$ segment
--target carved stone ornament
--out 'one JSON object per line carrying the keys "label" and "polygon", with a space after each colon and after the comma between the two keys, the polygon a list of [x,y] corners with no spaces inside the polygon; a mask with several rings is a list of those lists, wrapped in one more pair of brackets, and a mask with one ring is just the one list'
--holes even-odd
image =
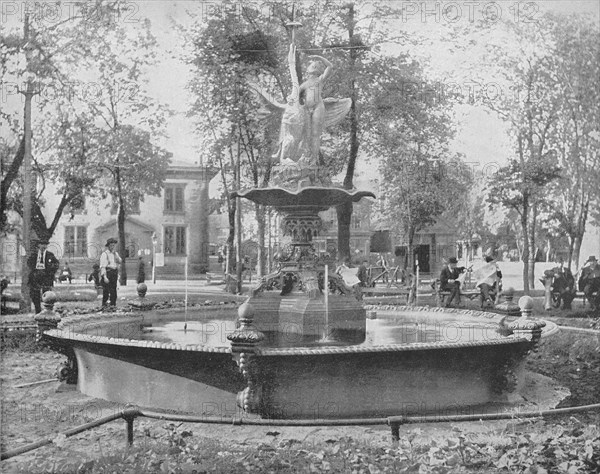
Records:
{"label": "carved stone ornament", "polygon": [[237,403],[242,409],[248,413],[259,413],[261,404],[262,388],[260,374],[260,370],[254,353],[257,345],[265,338],[264,334],[255,328],[252,324],[254,316],[254,308],[247,302],[240,306],[238,310],[238,318],[239,326],[233,333],[228,335],[227,339],[231,341],[231,348],[236,362],[246,382],[247,387],[237,395]]}

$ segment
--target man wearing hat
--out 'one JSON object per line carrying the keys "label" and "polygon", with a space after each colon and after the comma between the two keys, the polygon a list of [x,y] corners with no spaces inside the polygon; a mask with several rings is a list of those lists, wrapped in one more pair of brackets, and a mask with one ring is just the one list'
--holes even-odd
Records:
{"label": "man wearing hat", "polygon": [[100,278],[103,288],[102,306],[105,307],[109,300],[112,307],[116,306],[118,273],[118,265],[122,262],[121,258],[114,248],[116,248],[117,240],[113,238],[109,238],[106,243],[106,248],[102,253],[100,257]]}
{"label": "man wearing hat", "polygon": [[454,257],[449,257],[447,265],[443,267],[440,276],[440,286],[442,291],[450,291],[450,296],[445,306],[449,307],[455,298],[457,302],[457,306],[461,305],[460,296],[460,288],[461,284],[458,278],[461,273],[465,271],[465,267],[457,267],[457,259]]}
{"label": "man wearing hat", "polygon": [[44,292],[48,291],[53,287],[54,281],[54,276],[59,267],[59,262],[53,253],[47,250],[48,243],[48,239],[37,239],[32,241],[32,248],[27,262],[29,270],[29,280],[30,296],[35,308],[36,314],[41,312],[41,297]]}
{"label": "man wearing hat", "polygon": [[[593,310],[600,308],[600,267],[595,256],[590,256],[584,265],[578,284],[580,291],[583,291]],[[597,295],[594,297],[594,292]]]}

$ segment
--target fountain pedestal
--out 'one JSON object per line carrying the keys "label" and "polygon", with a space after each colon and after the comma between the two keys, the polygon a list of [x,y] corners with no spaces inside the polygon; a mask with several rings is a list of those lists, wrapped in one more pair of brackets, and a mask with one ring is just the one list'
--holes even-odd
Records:
{"label": "fountain pedestal", "polygon": [[[366,328],[366,312],[353,289],[345,285],[341,277],[332,271],[327,272],[329,281],[325,282],[325,267],[333,271],[334,262],[327,256],[316,255],[313,242],[323,228],[319,212],[347,202],[356,202],[366,196],[375,197],[371,192],[348,191],[340,188],[320,187],[302,187],[295,192],[280,187],[257,189],[233,194],[257,203],[273,207],[283,214],[281,227],[284,235],[291,241],[276,257],[278,268],[275,272],[262,278],[253,290],[249,302],[255,310],[254,325],[266,335],[267,342],[276,345],[297,345],[320,342],[347,344],[359,344],[365,340]],[[333,294],[325,298],[325,291]]]}

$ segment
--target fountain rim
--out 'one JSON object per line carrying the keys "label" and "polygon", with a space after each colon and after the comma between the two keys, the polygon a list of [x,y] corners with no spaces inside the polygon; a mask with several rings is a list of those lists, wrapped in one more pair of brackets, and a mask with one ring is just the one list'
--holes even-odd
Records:
{"label": "fountain rim", "polygon": [[[422,342],[376,345],[365,347],[351,345],[342,347],[325,345],[308,347],[274,348],[257,346],[253,348],[254,355],[263,356],[308,356],[371,353],[400,352],[487,346],[493,346],[531,342],[525,337],[513,334],[497,339],[485,339],[469,342]],[[85,315],[77,315],[61,321],[58,328],[45,331],[43,335],[64,341],[74,341],[86,343],[148,349],[156,349],[191,352],[232,354],[231,346],[211,346],[200,344],[189,344],[185,345],[147,340],[119,338],[114,337],[89,335],[76,332],[70,327],[86,320],[102,323],[120,320],[143,319],[143,315],[131,312],[99,320],[96,313]],[[434,312],[441,312],[453,314],[459,316],[480,317],[484,316],[489,319],[503,317],[496,313],[448,308],[397,306],[366,306],[368,310],[376,309],[384,313],[393,313],[409,311],[415,313]],[[542,331],[542,337],[547,337],[559,331],[559,326],[552,322],[543,320],[546,324]]]}
{"label": "fountain rim", "polygon": [[[232,192],[231,197],[237,197],[244,198],[259,204],[268,206],[287,211],[300,211],[303,209],[314,209],[325,210],[349,202],[358,202],[364,197],[369,197],[376,198],[375,193],[368,191],[350,190],[338,187],[309,186],[301,187],[294,191],[285,188],[280,186],[272,186],[265,188],[253,188]],[[326,194],[335,199],[328,202],[323,199]],[[268,201],[264,199],[265,195],[269,195]]]}

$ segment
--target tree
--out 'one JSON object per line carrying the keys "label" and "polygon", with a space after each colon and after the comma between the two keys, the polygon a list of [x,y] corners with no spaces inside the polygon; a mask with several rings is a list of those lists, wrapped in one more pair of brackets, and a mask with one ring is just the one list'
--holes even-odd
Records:
{"label": "tree", "polygon": [[[145,195],[159,195],[171,155],[156,145],[156,139],[161,136],[168,110],[150,97],[144,90],[145,81],[144,70],[155,62],[155,40],[149,30],[149,22],[141,23],[139,28],[127,28],[115,22],[107,25],[98,41],[85,46],[87,71],[102,87],[96,96],[80,104],[88,113],[96,118],[98,135],[97,167],[105,171],[103,182],[107,193],[112,196],[117,205],[117,224],[120,256],[126,256],[125,218],[137,201],[142,201]],[[121,285],[126,285],[127,279],[125,259],[122,260],[119,279]]]}
{"label": "tree", "polygon": [[[226,201],[230,225],[227,246],[226,274],[232,274],[235,268],[238,274],[237,283],[232,280],[228,290],[235,292],[241,292],[241,228],[238,232],[236,266],[233,259],[235,233],[236,225],[236,212],[240,216],[239,203],[231,197],[231,191],[242,186],[266,187],[270,180],[274,137],[268,133],[269,127],[261,127],[260,116],[249,83],[255,81],[265,71],[269,71],[271,79],[277,82],[279,78],[276,72],[277,58],[270,51],[270,46],[276,44],[275,40],[264,33],[241,27],[235,14],[231,13],[223,17],[214,18],[204,27],[196,25],[186,34],[190,39],[192,50],[187,60],[193,66],[194,76],[188,85],[195,98],[188,114],[194,118],[203,141],[203,162],[219,169]],[[264,208],[256,203],[255,211],[259,227],[258,273],[264,274],[264,250],[265,228]]]}
{"label": "tree", "polygon": [[[62,216],[70,204],[93,191],[95,182],[100,174],[95,165],[95,156],[94,149],[98,147],[93,138],[93,125],[81,117],[69,117],[69,114],[54,110],[45,117],[46,126],[37,134],[36,148],[39,152],[33,162],[33,171],[37,178],[37,188],[32,198],[31,227],[38,237],[51,239]],[[22,178],[18,177],[5,199],[6,206],[23,216],[22,187]],[[61,197],[57,209],[47,209],[44,197],[47,183],[52,183]],[[18,170],[20,164],[13,161],[12,166]]]}
{"label": "tree", "polygon": [[432,94],[423,94],[422,90],[433,90],[432,85],[428,82],[420,65],[405,56],[382,58],[378,65],[385,74],[376,77],[363,113],[363,119],[369,118],[370,126],[366,135],[365,146],[369,154],[381,157],[380,171],[381,175],[382,217],[389,227],[403,236],[408,245],[408,269],[413,267],[413,240],[416,233],[432,224],[445,212],[452,212],[456,215],[467,197],[467,188],[471,180],[471,174],[459,157],[450,152],[449,144],[454,132],[450,112],[451,101],[446,98]]}
{"label": "tree", "polygon": [[600,203],[600,112],[597,105],[600,101],[600,87],[597,79],[600,75],[600,34],[596,25],[581,17],[571,16],[550,16],[548,20],[554,40],[553,56],[557,58],[556,76],[559,104],[559,112],[550,137],[551,146],[556,150],[558,163],[563,171],[558,179],[551,184],[552,198],[546,201],[552,204],[548,224],[556,226],[558,231],[568,238],[568,259],[569,267],[573,264],[577,267],[579,261],[581,244],[591,210]]}
{"label": "tree", "polygon": [[[64,133],[65,104],[76,94],[81,92],[73,81],[74,65],[86,56],[88,45],[96,41],[108,25],[115,22],[129,7],[119,0],[114,1],[74,2],[69,6],[69,14],[56,19],[45,18],[45,9],[33,4],[23,4],[24,21],[23,35],[20,30],[11,31],[3,21],[0,27],[0,74],[7,100],[0,112],[0,122],[3,129],[10,133],[0,138],[3,168],[7,167],[7,173],[3,173],[1,190],[2,204],[1,230],[5,231],[7,211],[22,207],[22,195],[20,190],[11,188],[13,184],[22,179],[21,170],[23,164],[25,139],[20,96],[24,94],[30,99],[36,95],[37,112],[45,115],[41,121],[33,120],[33,156],[42,150],[48,154],[63,152],[45,140],[40,136],[58,126]],[[33,225],[41,236],[50,237],[54,229],[45,226],[42,212],[34,194],[32,204],[34,208],[33,215],[38,216]],[[62,178],[69,179],[79,173],[54,173],[53,179],[59,179],[58,188],[72,189],[83,183],[77,181],[68,185]],[[69,192],[62,196],[66,206],[71,199],[77,198],[76,194]],[[68,122],[74,124],[78,122],[71,110]],[[39,176],[41,171],[48,171],[45,165],[33,170]],[[74,153],[74,161],[80,160],[79,153]],[[27,87],[21,86],[25,78]],[[38,127],[42,121],[45,127]]]}
{"label": "tree", "polygon": [[[22,212],[21,231],[25,253],[29,254],[31,220],[37,228],[39,236],[49,237],[55,228],[60,211],[56,213],[48,227],[39,204],[35,199],[35,191],[32,178],[31,162],[34,155],[32,102],[34,96],[39,96],[42,110],[52,99],[43,94],[50,90],[60,95],[62,89],[69,88],[69,80],[63,66],[76,62],[82,48],[93,41],[98,35],[98,28],[110,23],[121,10],[123,2],[117,1],[108,2],[98,1],[91,4],[83,2],[70,4],[68,17],[49,21],[45,16],[45,10],[36,4],[23,4],[23,33],[5,32],[3,20],[0,31],[2,52],[0,66],[2,82],[9,96],[14,99],[23,93],[24,98],[22,132],[18,117],[19,105],[11,104],[6,108],[12,112],[1,111],[0,121],[9,123],[8,129],[16,136],[3,143],[3,150],[16,150],[7,175],[2,178],[2,231],[6,230],[7,212],[12,209]],[[24,309],[28,309],[30,305],[28,289],[28,271],[25,256],[22,260],[22,289]],[[75,188],[83,183],[77,179],[77,175],[66,174],[76,180],[65,187],[61,207],[76,197]],[[10,188],[20,180],[23,190],[19,198],[19,190]],[[16,147],[10,145],[11,141],[23,144]],[[7,161],[3,155],[3,162]]]}
{"label": "tree", "polygon": [[538,161],[534,158],[526,159],[527,154],[521,145],[519,149],[519,160],[511,160],[508,165],[501,168],[496,172],[489,183],[487,200],[491,206],[501,205],[514,210],[518,214],[522,232],[522,250],[521,257],[524,264],[523,271],[524,290],[527,294],[533,286],[533,271],[535,260],[535,238],[539,215],[544,198],[544,188],[552,181],[558,178],[560,174],[560,168],[550,160],[547,155]]}
{"label": "tree", "polygon": [[490,180],[488,201],[491,206],[499,205],[514,209],[518,214],[523,234],[522,251],[524,290],[527,294],[534,284],[535,250],[535,240],[541,207],[547,195],[549,183],[558,178],[560,170],[551,143],[552,129],[558,120],[560,105],[556,84],[558,61],[548,46],[553,43],[548,28],[548,18],[544,17],[535,23],[506,24],[516,41],[514,53],[503,45],[491,45],[491,61],[499,67],[498,76],[512,86],[510,93],[506,93],[498,100],[487,100],[487,106],[510,124],[510,132],[515,156],[508,160],[508,165],[501,168]]}

